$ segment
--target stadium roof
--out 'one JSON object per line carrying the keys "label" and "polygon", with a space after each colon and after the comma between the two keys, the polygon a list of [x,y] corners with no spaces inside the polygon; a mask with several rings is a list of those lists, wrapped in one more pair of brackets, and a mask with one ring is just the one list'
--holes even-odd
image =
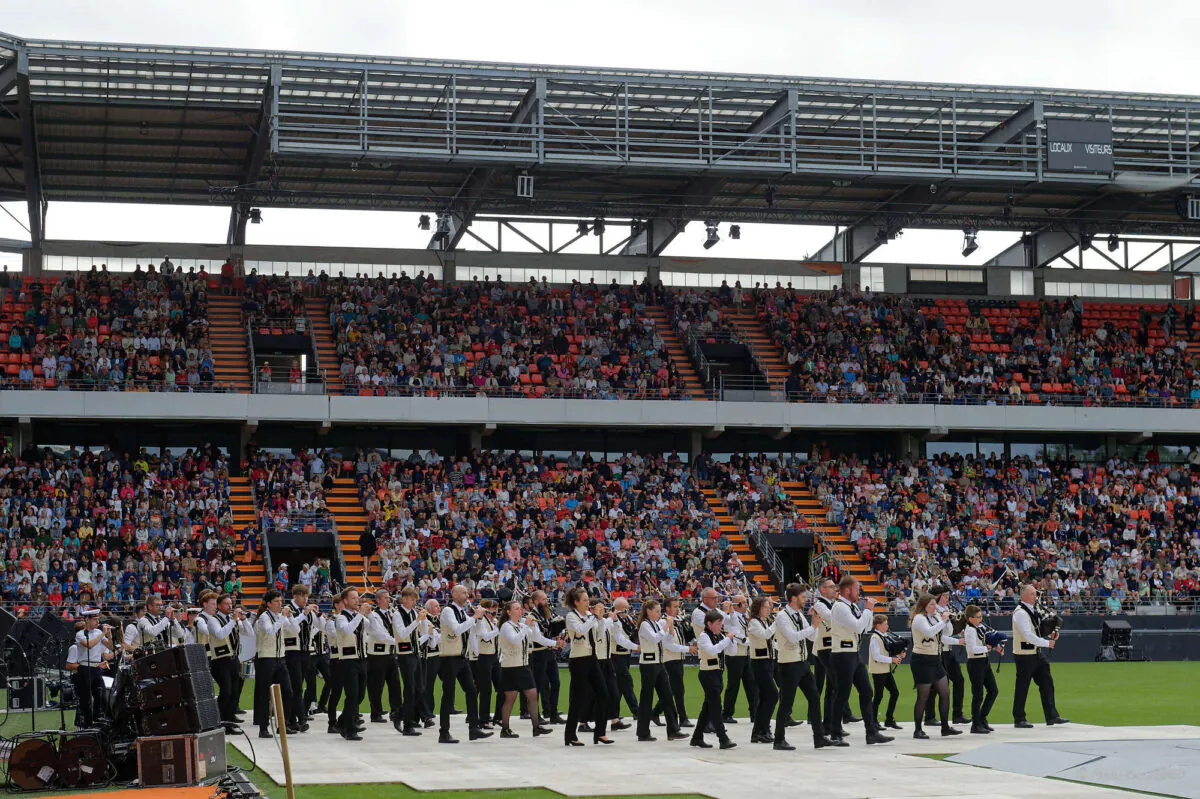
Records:
{"label": "stadium roof", "polygon": [[[235,207],[230,234],[233,241],[250,205],[453,211],[462,222],[479,213],[635,218],[663,222],[662,241],[681,219],[899,227],[986,228],[1039,231],[1057,225],[1168,235],[1196,234],[1178,210],[1182,191],[1200,187],[1200,97],[1178,95],[446,61],[326,54],[31,40],[0,34],[0,200],[48,200],[223,204]],[[1110,121],[1114,163],[1108,172],[1048,172],[1045,163],[1047,121]],[[533,196],[518,196],[517,176],[534,177]]]}

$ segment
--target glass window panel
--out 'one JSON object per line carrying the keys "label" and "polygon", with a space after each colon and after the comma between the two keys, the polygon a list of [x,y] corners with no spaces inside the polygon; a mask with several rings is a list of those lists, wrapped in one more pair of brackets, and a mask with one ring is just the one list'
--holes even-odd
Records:
{"label": "glass window panel", "polygon": [[1118,296],[1122,299],[1130,299],[1132,296],[1129,284],[1118,284]]}

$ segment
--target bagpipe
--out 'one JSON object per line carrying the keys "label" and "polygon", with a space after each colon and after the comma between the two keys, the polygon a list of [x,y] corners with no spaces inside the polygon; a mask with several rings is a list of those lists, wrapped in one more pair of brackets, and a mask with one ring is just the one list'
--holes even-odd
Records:
{"label": "bagpipe", "polygon": [[1035,607],[1035,611],[1037,615],[1037,631],[1039,636],[1044,638],[1051,639],[1057,635],[1062,625],[1062,620],[1058,612],[1052,607],[1044,603],[1039,602]]}
{"label": "bagpipe", "polygon": [[903,656],[908,651],[909,641],[898,634],[891,632],[881,633],[882,644],[889,657]]}

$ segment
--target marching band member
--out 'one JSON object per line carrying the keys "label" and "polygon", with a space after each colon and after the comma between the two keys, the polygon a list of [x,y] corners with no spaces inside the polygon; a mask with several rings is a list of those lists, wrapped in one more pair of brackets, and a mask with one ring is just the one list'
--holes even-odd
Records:
{"label": "marching band member", "polygon": [[[535,643],[531,650],[531,664],[543,710],[542,716],[546,724],[562,724],[566,722],[559,712],[560,675],[552,649]],[[551,630],[551,626],[553,619],[545,592],[539,590],[532,594],[534,619],[543,637],[555,637]]]}
{"label": "marching band member", "polygon": [[615,648],[611,659],[615,673],[618,692],[616,699],[616,713],[620,717],[620,700],[622,695],[635,720],[638,715],[638,704],[630,671],[638,645],[635,641],[637,634],[637,622],[629,617],[629,601],[623,597],[618,597],[613,602],[613,609],[616,615],[617,627],[614,633]]}
{"label": "marching band member", "polygon": [[[966,724],[971,721],[963,716],[965,693],[965,683],[960,665],[953,647],[961,646],[961,640],[952,635],[952,625],[948,624],[940,634],[939,654],[951,690],[951,720],[953,724]],[[936,598],[939,616],[950,620],[952,614],[949,606],[950,590],[944,586],[936,586],[929,592]],[[930,725],[934,723],[934,708],[929,704],[926,708],[925,724]]]}
{"label": "marching band member", "polygon": [[477,691],[466,657],[471,636],[484,612],[482,607],[475,607],[470,613],[467,608],[468,590],[462,584],[454,586],[451,593],[452,603],[442,610],[440,617],[441,641],[439,651],[439,675],[442,682],[440,718],[439,743],[453,744],[459,742],[450,735],[450,716],[454,706],[455,684],[462,686],[466,699],[470,741],[488,738],[492,733],[481,729],[477,703]]}
{"label": "marching band member", "polygon": [[239,606],[235,609],[232,596],[224,594],[218,599],[217,610],[217,619],[223,626],[233,618],[236,622],[230,633],[230,646],[237,659],[233,689],[227,709],[231,718],[238,722],[243,722],[244,712],[239,706],[249,667],[256,656],[256,636],[253,622],[243,607]]}
{"label": "marching band member", "polygon": [[[600,657],[600,664],[608,685],[611,713],[609,729],[618,731],[628,729],[633,724],[624,722],[620,717],[621,686],[616,663],[621,653],[630,653],[638,649],[638,645],[632,641],[625,630],[625,623],[617,609],[619,599],[614,602],[614,608],[605,621],[607,641],[606,655]],[[603,605],[600,605],[600,614],[603,618]],[[634,702],[630,710],[637,708]],[[632,684],[628,690],[632,695]]]}
{"label": "marching band member", "polygon": [[307,709],[303,702],[305,675],[309,667],[312,630],[318,621],[319,611],[316,605],[309,602],[310,588],[301,582],[292,587],[292,598],[288,604],[297,623],[296,633],[284,635],[285,660],[292,686],[292,707],[288,708],[292,723],[303,731],[307,728]]}
{"label": "marching band member", "polygon": [[722,631],[724,617],[720,610],[711,609],[704,615],[704,626],[697,640],[699,655],[699,678],[704,694],[704,701],[689,745],[701,748],[712,748],[704,739],[704,731],[710,723],[718,737],[721,750],[736,748],[736,744],[729,739],[722,718],[722,675],[725,664],[725,653],[735,648],[734,631]]}
{"label": "marching band member", "polygon": [[672,647],[680,647],[660,624],[661,608],[656,600],[648,599],[643,602],[638,624],[640,657],[639,664],[641,687],[637,725],[638,741],[656,741],[650,734],[650,720],[652,713],[655,690],[665,710],[669,740],[681,740],[686,738],[678,725],[669,683],[663,664],[665,651]]}
{"label": "marching band member", "polygon": [[[804,618],[803,608],[807,601],[807,586],[800,583],[791,583],[785,587],[786,605],[775,619],[776,662],[775,673],[779,689],[779,703],[776,719],[773,743],[774,749],[789,751],[796,748],[786,741],[787,722],[790,718],[797,687],[804,693],[808,706],[808,718],[812,731],[815,748],[847,745],[842,741],[828,738],[824,735],[820,711],[821,699],[817,692],[815,680],[808,662],[808,650],[806,642],[814,640],[818,629]],[[811,615],[814,620],[819,619],[814,608]]]}
{"label": "marching band member", "polygon": [[[290,607],[284,607],[281,593],[271,588],[264,595],[255,626],[256,639],[254,721],[260,731],[259,738],[272,738],[269,728],[270,719],[271,685],[279,682],[284,707],[291,707],[291,684],[284,658],[283,640],[285,633],[295,633],[299,627],[292,617]],[[298,734],[300,729],[288,726],[288,734]],[[285,711],[285,724],[289,722]]]}
{"label": "marching band member", "polygon": [[890,695],[885,717],[885,727],[899,730],[903,729],[895,722],[894,714],[899,694],[893,672],[893,666],[902,662],[904,655],[889,656],[886,648],[884,636],[888,631],[889,621],[885,614],[875,614],[873,618],[873,630],[870,636],[868,669],[873,683],[873,710],[877,719],[885,690]]}
{"label": "marching band member", "polygon": [[718,610],[724,619],[726,614],[719,606],[719,595],[715,588],[709,587],[701,591],[700,604],[693,610],[690,619],[695,639],[699,639],[700,634],[706,629],[706,618],[709,611]]}
{"label": "marching band member", "polygon": [[400,605],[396,612],[396,632],[398,669],[403,682],[403,723],[402,734],[406,736],[419,736],[420,732],[416,729],[421,691],[420,677],[421,667],[421,635],[418,629],[426,623],[427,613],[424,608],[417,609],[418,591],[410,585],[401,590]]}
{"label": "marching band member", "polygon": [[[378,589],[374,592],[375,608],[366,618],[366,688],[370,710],[370,722],[385,723],[390,720],[397,731],[402,732],[401,706],[402,694],[398,667],[394,612],[390,608],[390,593],[385,589]],[[390,710],[389,716],[384,717],[382,707],[382,694],[385,684],[388,690]]]}
{"label": "marching band member", "polygon": [[[324,614],[320,614],[311,628],[309,655],[309,664],[305,674],[305,685],[302,705],[310,716],[327,713],[325,703],[328,698],[328,686],[331,676],[330,654],[326,624],[328,620]],[[324,684],[319,694],[317,687],[318,676]]]}
{"label": "marching band member", "polygon": [[[468,656],[477,692],[477,714],[482,729],[490,729],[492,720],[499,721],[500,702],[499,679],[498,646],[499,627],[495,618],[498,602],[493,599],[484,599],[479,603],[484,612],[471,636]],[[493,688],[496,692],[496,700],[494,713],[492,706],[492,698]]]}
{"label": "marching band member", "polygon": [[723,721],[726,725],[737,723],[733,716],[740,687],[744,686],[751,720],[756,718],[758,694],[754,673],[750,666],[748,639],[746,634],[748,601],[744,595],[739,594],[733,598],[731,612],[725,617],[725,628],[734,631],[735,646],[727,652],[725,660],[727,675],[727,681],[723,705]]}
{"label": "marching band member", "polygon": [[217,607],[220,598],[215,591],[207,590],[198,595],[202,610],[195,622],[196,642],[204,645],[209,659],[210,672],[219,690],[217,701],[222,720],[229,734],[240,734],[235,717],[236,706],[231,704],[235,699],[235,686],[239,677],[239,664],[232,637],[240,619],[235,616],[223,623],[219,620]]}
{"label": "marching band member", "polygon": [[949,619],[941,617],[937,610],[937,600],[929,593],[921,595],[910,616],[910,623],[913,639],[913,652],[911,660],[911,668],[917,695],[914,709],[915,739],[929,739],[922,728],[927,704],[933,691],[938,693],[943,736],[957,735],[962,732],[951,727],[949,721],[949,690],[940,652],[940,634],[951,623]]}
{"label": "marching band member", "polygon": [[610,744],[614,742],[606,736],[609,699],[607,685],[598,665],[596,650],[600,619],[590,613],[589,600],[586,589],[578,586],[567,591],[565,602],[569,608],[566,623],[571,643],[569,665],[571,681],[567,721],[564,730],[564,745],[569,746],[583,746],[577,735],[578,722],[585,712],[591,712],[593,741],[598,744]]}
{"label": "marching band member", "polygon": [[758,702],[752,728],[751,743],[774,744],[770,726],[770,722],[779,694],[775,681],[776,656],[774,639],[777,619],[770,619],[772,599],[761,595],[756,597],[750,605],[749,618],[746,626],[750,663],[758,693]]}
{"label": "marching band member", "polygon": [[683,621],[678,615],[681,602],[679,596],[665,599],[664,612],[661,625],[675,645],[665,648],[663,663],[670,687],[670,695],[665,699],[661,698],[653,710],[656,718],[660,715],[666,704],[673,703],[681,729],[693,726],[687,715],[685,703],[684,672],[684,656],[695,651],[694,645],[689,647],[686,643],[683,630]]}
{"label": "marching band member", "polygon": [[553,729],[542,725],[538,713],[537,688],[528,662],[532,643],[538,640],[551,649],[555,648],[560,642],[541,636],[536,624],[531,616],[526,616],[520,602],[510,601],[506,607],[507,620],[500,627],[500,690],[503,695],[500,738],[511,739],[520,736],[511,730],[510,721],[513,706],[519,693],[524,694],[532,719],[534,737],[550,734]]}
{"label": "marching band member", "polygon": [[1070,721],[1059,715],[1056,706],[1053,681],[1048,658],[1042,650],[1054,648],[1057,637],[1057,632],[1050,638],[1044,638],[1036,634],[1040,617],[1035,606],[1037,599],[1037,589],[1029,583],[1021,588],[1020,603],[1013,614],[1014,661],[1016,665],[1016,681],[1014,691],[1013,717],[1016,728],[1032,728],[1026,718],[1025,706],[1031,681],[1037,684],[1047,725],[1064,724]]}
{"label": "marching band member", "polygon": [[146,612],[146,606],[144,602],[138,602],[134,607],[134,620],[125,626],[123,633],[123,648],[127,656],[132,657],[132,653],[137,649],[140,641],[140,623]]}
{"label": "marching band member", "polygon": [[[589,705],[583,709],[582,717],[586,719],[596,712],[602,713],[608,721],[608,729],[613,730],[628,729],[629,725],[620,721],[619,716],[620,695],[616,683],[616,675],[612,660],[615,643],[614,627],[619,629],[615,614],[607,614],[602,598],[597,596],[590,599],[590,612],[597,620],[594,643],[597,665],[607,691],[607,703],[597,710]],[[591,725],[585,722],[578,728],[585,732],[593,731]]]}
{"label": "marching band member", "polygon": [[434,699],[435,681],[438,673],[441,641],[440,616],[442,610],[437,600],[431,599],[424,604],[427,618],[422,627],[420,638],[420,669],[419,684],[421,688],[419,695],[421,717],[425,728],[434,727],[434,717],[435,703]]}
{"label": "marching band member", "polygon": [[100,709],[104,706],[101,672],[107,669],[112,650],[111,626],[99,627],[100,612],[98,608],[89,608],[81,612],[83,627],[77,631],[73,648],[77,658],[72,662],[77,664],[75,677],[79,707],[77,715],[77,726],[82,729],[94,726]]}
{"label": "marching band member", "polygon": [[866,599],[866,612],[857,606],[860,593],[860,584],[852,575],[845,575],[839,583],[839,599],[834,605],[830,618],[833,636],[831,662],[837,680],[838,694],[833,707],[834,716],[830,724],[832,732],[844,733],[840,715],[841,709],[847,707],[852,687],[858,692],[860,710],[866,731],[866,743],[871,744],[887,743],[894,740],[880,732],[872,711],[872,690],[866,668],[859,659],[860,637],[870,630],[873,617],[871,610],[877,603],[871,596]]}
{"label": "marching band member", "polygon": [[145,612],[137,621],[137,629],[136,648],[142,650],[156,650],[165,646],[169,631],[174,619],[174,608],[168,606],[165,610],[164,615],[158,616],[163,606],[162,597],[157,594],[152,594],[147,598]]}
{"label": "marching band member", "polygon": [[[819,692],[824,690],[823,717],[831,733],[838,728],[833,725],[834,712],[833,703],[838,692],[835,673],[832,669],[832,646],[833,636],[831,624],[832,611],[837,598],[837,588],[832,579],[826,577],[819,580],[817,595],[814,601],[814,605],[821,620],[814,648],[815,659],[814,674]],[[851,721],[849,707],[837,710],[838,717],[844,721]]]}
{"label": "marching band member", "polygon": [[366,618],[373,610],[372,602],[365,600],[360,601],[358,589],[346,588],[341,595],[343,608],[334,620],[341,672],[341,688],[344,695],[343,711],[336,725],[344,739],[354,741],[363,739],[359,736],[360,708],[365,690],[366,662]]}
{"label": "marching band member", "polygon": [[[971,685],[972,701],[972,713],[971,734],[989,734],[992,730],[987,721],[987,715],[990,711],[998,694],[997,684],[988,659],[991,648],[987,646],[985,638],[979,627],[984,617],[981,608],[973,604],[967,606],[964,612],[967,624],[963,632],[964,647],[967,653],[967,670]],[[993,648],[999,652],[1003,651],[1002,645]]]}

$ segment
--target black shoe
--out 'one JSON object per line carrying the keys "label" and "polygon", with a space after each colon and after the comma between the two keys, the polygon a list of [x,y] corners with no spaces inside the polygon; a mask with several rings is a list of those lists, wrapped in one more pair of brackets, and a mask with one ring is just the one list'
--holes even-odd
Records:
{"label": "black shoe", "polygon": [[593,732],[593,728],[590,723],[585,722],[580,724],[578,728],[579,732]]}
{"label": "black shoe", "polygon": [[244,730],[235,723],[229,722],[224,725],[225,733],[232,736],[242,735]]}
{"label": "black shoe", "polygon": [[342,737],[348,741],[359,741],[363,740],[362,736],[356,731],[349,733],[343,733]]}
{"label": "black shoe", "polygon": [[987,728],[981,725],[977,724],[972,724],[970,729],[970,733],[975,734],[989,734],[990,732]]}
{"label": "black shoe", "polygon": [[850,747],[849,743],[840,739],[822,737],[814,739],[814,748],[818,749],[830,747]]}
{"label": "black shoe", "polygon": [[883,735],[879,733],[872,733],[867,735],[866,740],[867,744],[882,744],[891,742],[895,739],[889,736]]}
{"label": "black shoe", "polygon": [[555,714],[551,719],[551,723],[557,725],[562,725],[567,723],[565,718],[559,714]]}
{"label": "black shoe", "polygon": [[893,720],[886,721],[884,726],[887,728],[898,730],[904,729],[897,723]]}
{"label": "black shoe", "polygon": [[679,721],[679,728],[691,728],[695,725],[689,720],[685,718]]}
{"label": "black shoe", "polygon": [[960,714],[954,716],[952,720],[952,724],[963,725],[967,725],[972,723],[972,719],[966,717]]}
{"label": "black shoe", "polygon": [[660,715],[654,715],[652,718],[652,723],[657,727],[663,727],[664,725]]}
{"label": "black shoe", "polygon": [[780,751],[794,751],[795,747],[786,741],[786,739],[773,741],[773,749]]}
{"label": "black shoe", "polygon": [[919,740],[928,740],[929,738],[928,734],[922,729],[916,729],[913,734],[913,738]]}
{"label": "black shoe", "polygon": [[371,715],[370,720],[371,723],[387,723],[388,719],[384,716],[380,715]]}
{"label": "black shoe", "polygon": [[839,740],[843,740],[848,737],[848,733],[844,731],[839,731],[837,732],[828,733],[828,737],[830,737]]}
{"label": "black shoe", "polygon": [[1070,723],[1070,720],[1062,717],[1058,716],[1054,718],[1047,721],[1047,726],[1066,724]]}
{"label": "black shoe", "polygon": [[610,745],[616,742],[606,737],[600,737],[593,740],[594,745]]}
{"label": "black shoe", "polygon": [[685,740],[691,737],[681,732],[677,731],[678,732],[670,733],[666,736],[668,741],[674,741]]}
{"label": "black shoe", "polygon": [[804,721],[798,721],[794,719],[789,718],[786,722],[786,727],[791,727],[800,726]]}
{"label": "black shoe", "polygon": [[330,734],[340,734],[341,730],[335,722],[332,722],[328,724],[327,732]]}
{"label": "black shoe", "polygon": [[985,718],[982,724],[982,726],[986,728],[989,732],[994,732],[995,730]]}
{"label": "black shoe", "polygon": [[862,721],[861,717],[857,717],[852,714],[849,714],[843,718],[843,723],[857,723]]}
{"label": "black shoe", "polygon": [[463,711],[455,708],[450,711],[450,715],[461,715],[465,712]]}
{"label": "black shoe", "polygon": [[637,740],[640,742],[652,742],[657,741],[657,737],[646,735],[647,736],[642,736],[638,735]]}
{"label": "black shoe", "polygon": [[702,739],[692,738],[690,741],[690,746],[705,749],[710,749],[714,747]]}
{"label": "black shoe", "polygon": [[1030,729],[1034,728],[1034,725],[1026,720],[1022,720],[1014,722],[1014,727],[1020,729]]}
{"label": "black shoe", "polygon": [[932,717],[926,717],[924,720],[924,726],[936,726],[938,722],[936,716]]}
{"label": "black shoe", "polygon": [[520,719],[525,720],[529,720],[531,717],[528,711],[525,711],[520,713]]}
{"label": "black shoe", "polygon": [[582,747],[585,745],[577,739],[572,740],[564,741],[564,745],[570,747]]}
{"label": "black shoe", "polygon": [[726,738],[726,739],[720,741],[719,748],[722,750],[726,750],[736,748],[737,744],[730,739]]}
{"label": "black shoe", "polygon": [[962,731],[956,729],[949,725],[944,725],[941,729],[941,736],[946,737],[962,734]]}
{"label": "black shoe", "polygon": [[401,734],[406,737],[418,737],[422,734],[413,727],[405,727],[401,730]]}
{"label": "black shoe", "polygon": [[273,737],[271,732],[265,729],[261,729],[259,733],[258,737],[262,739],[268,739]]}
{"label": "black shoe", "polygon": [[431,718],[423,719],[422,724],[424,728],[431,728],[435,726],[435,721]]}
{"label": "black shoe", "polygon": [[501,727],[503,722],[501,717],[496,716],[491,719],[490,724],[495,727]]}
{"label": "black shoe", "polygon": [[298,735],[301,731],[300,729],[293,727],[286,727],[286,731],[288,735]]}
{"label": "black shoe", "polygon": [[611,723],[608,729],[615,731],[619,731],[623,730],[628,729],[632,726],[631,724],[620,720]]}
{"label": "black shoe", "polygon": [[553,728],[543,726],[533,728],[533,736],[536,737],[550,734],[553,732]]}
{"label": "black shoe", "polygon": [[474,741],[484,739],[491,737],[493,733],[489,731],[485,731],[477,727],[470,730],[469,733],[469,740]]}
{"label": "black shoe", "polygon": [[486,731],[492,731],[493,727],[489,722],[480,722],[479,729]]}
{"label": "black shoe", "polygon": [[300,733],[306,732],[310,729],[310,725],[306,722],[301,722],[296,728]]}
{"label": "black shoe", "polygon": [[328,709],[323,706],[318,706],[315,711],[315,715],[328,715]]}
{"label": "black shoe", "polygon": [[751,743],[762,744],[773,744],[774,740],[771,735],[759,733],[756,733],[751,736]]}
{"label": "black shoe", "polygon": [[442,744],[456,744],[460,742],[456,739],[452,738],[448,732],[443,732],[439,734],[439,738],[438,742]]}
{"label": "black shoe", "polygon": [[498,736],[502,739],[516,739],[520,737],[519,735],[508,728],[502,728]]}
{"label": "black shoe", "polygon": [[727,725],[736,724],[739,722],[731,716],[724,716],[722,720],[723,724]]}

